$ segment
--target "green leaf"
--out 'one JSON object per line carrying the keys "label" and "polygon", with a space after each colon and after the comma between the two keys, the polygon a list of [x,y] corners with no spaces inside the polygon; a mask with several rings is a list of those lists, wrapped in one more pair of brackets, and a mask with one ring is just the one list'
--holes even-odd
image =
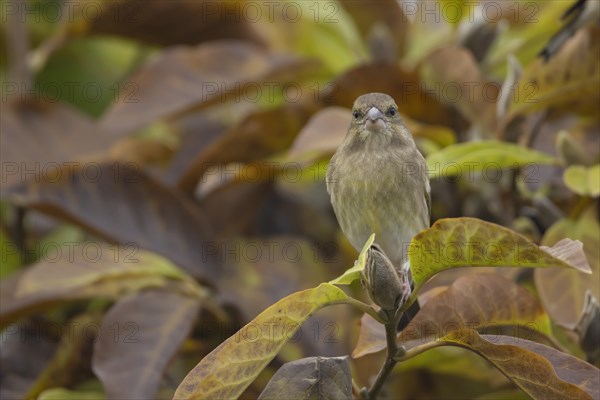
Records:
{"label": "green leaf", "polygon": [[98,297],[113,299],[149,287],[162,287],[173,282],[180,291],[200,298],[204,296],[200,287],[189,277],[174,265],[162,257],[153,253],[128,247],[83,243],[77,246],[63,247],[59,249],[60,258],[44,260],[23,271],[21,275],[10,280],[14,283],[7,285],[0,303],[0,312],[3,322],[8,323],[36,311],[47,309],[61,302]]}
{"label": "green leaf", "polygon": [[359,33],[351,18],[337,0],[330,2],[285,2],[293,9],[297,9],[297,17],[286,16],[285,13],[275,13],[275,24],[271,21],[262,25],[263,29],[270,30],[269,36],[276,37],[274,41],[283,42],[284,48],[291,50],[297,54],[321,60],[330,73],[340,73],[356,64],[365,54],[364,46]]}
{"label": "green leaf", "polygon": [[491,140],[487,141],[473,142],[455,144],[447,147],[438,152],[432,154],[427,157],[427,166],[432,179],[443,177],[470,176],[475,172],[482,172],[490,175],[488,179],[497,179],[500,169],[522,167],[533,163],[550,165],[557,164],[558,160],[549,155],[512,143]]}
{"label": "green leaf", "polygon": [[520,234],[501,226],[474,218],[439,219],[432,227],[422,231],[413,238],[409,247],[410,266],[415,284],[413,297],[425,282],[439,272],[452,268],[473,267],[552,267],[575,268],[587,273],[592,272],[583,255],[581,242],[564,239],[551,248],[539,247]]}
{"label": "green leaf", "polygon": [[63,388],[53,388],[47,390],[40,394],[37,400],[104,400],[105,398],[104,393],[95,392],[91,392],[75,391]]}
{"label": "green leaf", "polygon": [[42,98],[56,99],[73,104],[83,111],[95,117],[100,116],[105,109],[121,97],[125,97],[130,101],[135,101],[138,89],[136,81],[126,82],[125,78],[144,58],[149,53],[149,49],[136,42],[108,36],[100,37],[76,38],[69,40],[66,45],[60,48],[52,55],[42,71],[38,74],[36,83],[42,92]]}
{"label": "green leaf", "polygon": [[352,399],[352,378],[348,356],[342,357],[309,357],[284,364],[271,379],[259,397],[259,400],[280,399],[341,399]]}
{"label": "green leaf", "polygon": [[[18,297],[34,295],[46,292],[73,290],[95,284],[105,280],[133,278],[137,276],[154,275],[162,276],[172,279],[183,280],[188,279],[185,273],[164,258],[150,252],[136,250],[132,253],[130,248],[95,244],[91,247],[86,244],[63,249],[60,253],[63,257],[60,263],[50,260],[44,260],[25,272],[19,283],[16,293]],[[98,258],[91,256],[90,247],[97,251]],[[119,253],[123,259],[118,261]],[[72,262],[66,261],[72,256]],[[129,258],[129,254],[135,254]]]}
{"label": "green leaf", "polygon": [[342,290],[328,283],[323,283],[319,287],[297,292],[279,301],[264,311],[234,335],[221,344],[196,365],[184,379],[176,390],[174,398],[185,399],[237,398],[242,393],[277,354],[286,342],[291,339],[304,321],[317,310],[325,306],[345,301],[349,298]]}
{"label": "green leaf", "polygon": [[566,186],[571,190],[579,195],[597,197],[600,195],[600,164],[595,165],[590,167],[586,167],[581,165],[574,165],[567,168],[564,172],[563,179]]}
{"label": "green leaf", "polygon": [[360,279],[361,275],[366,263],[367,251],[371,246],[375,239],[375,234],[373,233],[366,242],[361,251],[358,258],[355,262],[354,266],[345,271],[342,275],[329,282],[330,284],[341,285],[349,285],[356,280]]}
{"label": "green leaf", "polygon": [[537,58],[526,67],[516,87],[514,101],[510,106],[508,120],[517,115],[521,115],[544,109],[553,109],[555,117],[564,113],[596,116],[599,97],[600,93],[597,88],[600,84],[600,60],[597,56],[600,50],[600,43],[598,39],[599,29],[591,24],[574,33],[573,35],[550,60],[546,61],[541,58]]}
{"label": "green leaf", "polygon": [[4,228],[0,228],[0,245],[2,250],[2,254],[0,256],[0,278],[3,278],[18,270],[21,265],[21,258],[20,253],[18,249],[15,244],[11,241]]}
{"label": "green leaf", "polygon": [[479,335],[475,330],[460,330],[452,333],[440,339],[437,343],[441,345],[452,345],[464,347],[477,353],[489,361],[502,372],[522,390],[534,399],[562,398],[567,399],[597,399],[600,395],[599,375],[600,371],[591,365],[570,355],[538,343],[519,338],[505,336]]}

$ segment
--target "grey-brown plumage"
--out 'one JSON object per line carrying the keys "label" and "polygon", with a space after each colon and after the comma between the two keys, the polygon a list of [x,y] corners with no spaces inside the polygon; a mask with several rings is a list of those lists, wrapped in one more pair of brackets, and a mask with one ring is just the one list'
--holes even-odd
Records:
{"label": "grey-brown plumage", "polygon": [[[332,158],[327,171],[327,187],[337,219],[344,233],[353,246],[359,251],[372,233],[376,234],[375,241],[391,261],[401,281],[413,286],[408,261],[408,247],[413,236],[430,225],[430,188],[425,160],[417,149],[413,139],[403,123],[394,100],[390,96],[380,93],[371,93],[359,97],[354,103],[352,121],[346,137]],[[407,297],[405,285],[400,285],[401,290],[392,297],[387,293],[377,294],[369,293],[372,298],[388,307]],[[402,330],[419,310],[419,304],[415,301],[402,316],[397,329]],[[388,292],[399,285],[385,285]],[[371,290],[378,290],[371,285]]]}
{"label": "grey-brown plumage", "polygon": [[371,93],[359,97],[353,105],[353,117],[348,133],[332,158],[327,173],[327,187],[336,216],[345,235],[356,249],[360,250],[371,233],[376,233],[375,241],[390,259],[398,271],[407,261],[408,245],[415,234],[429,226],[430,190],[425,160],[417,149],[413,139],[403,123],[394,100],[386,94]]}

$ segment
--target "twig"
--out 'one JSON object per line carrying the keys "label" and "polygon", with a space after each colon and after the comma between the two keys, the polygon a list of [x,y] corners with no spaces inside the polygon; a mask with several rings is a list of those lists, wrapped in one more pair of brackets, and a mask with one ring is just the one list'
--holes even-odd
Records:
{"label": "twig", "polygon": [[349,304],[368,314],[376,320],[382,324],[385,324],[386,322],[378,312],[372,307],[367,304],[360,301],[356,299],[350,297],[348,298],[333,304]]}
{"label": "twig", "polygon": [[363,398],[367,400],[377,399],[376,398],[385,381],[390,374],[397,363],[396,358],[399,352],[396,340],[396,336],[397,334],[396,329],[400,314],[390,315],[389,319],[385,324],[387,347],[387,354],[386,359],[376,378],[376,379],[370,389],[361,391]]}

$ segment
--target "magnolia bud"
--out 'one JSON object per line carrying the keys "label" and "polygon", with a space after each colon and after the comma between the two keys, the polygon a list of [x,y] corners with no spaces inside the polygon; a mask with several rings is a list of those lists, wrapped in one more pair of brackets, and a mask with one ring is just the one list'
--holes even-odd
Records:
{"label": "magnolia bud", "polygon": [[404,304],[411,293],[410,285],[408,276],[402,272],[398,273],[388,258],[378,245],[374,244],[369,249],[367,253],[367,259],[363,274],[363,285],[373,302],[378,305],[384,310],[394,311]]}

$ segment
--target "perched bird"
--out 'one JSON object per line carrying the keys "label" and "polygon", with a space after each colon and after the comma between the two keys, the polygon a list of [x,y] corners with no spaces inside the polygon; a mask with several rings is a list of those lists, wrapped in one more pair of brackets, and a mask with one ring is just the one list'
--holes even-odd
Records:
{"label": "perched bird", "polygon": [[[390,96],[380,93],[370,93],[358,97],[353,106],[351,124],[344,140],[332,158],[327,171],[327,187],[336,216],[344,234],[356,249],[360,250],[371,234],[375,232],[375,242],[390,260],[398,273],[408,277],[412,286],[412,281],[408,261],[408,246],[413,236],[430,225],[430,187],[425,160],[418,150],[410,133],[404,125],[396,104]],[[403,328],[419,309],[416,301],[404,315],[399,328]]]}

